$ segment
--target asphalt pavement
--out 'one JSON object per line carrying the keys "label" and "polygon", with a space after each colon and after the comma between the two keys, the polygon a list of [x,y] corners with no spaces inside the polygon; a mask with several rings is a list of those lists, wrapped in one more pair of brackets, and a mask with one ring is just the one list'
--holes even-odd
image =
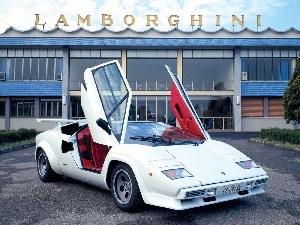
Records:
{"label": "asphalt pavement", "polygon": [[132,214],[123,212],[116,207],[111,197],[110,192],[78,181],[67,178],[59,182],[44,183],[39,180],[34,159],[34,147],[2,154],[0,154],[0,225],[21,224],[114,224],[144,225],[184,224],[188,225],[195,224],[280,224],[300,225],[300,153],[248,141],[250,137],[255,137],[258,133],[211,132],[211,138],[223,141],[234,146],[253,159],[267,172],[270,177],[264,194],[183,211],[177,211],[156,207],[149,207],[144,211]]}

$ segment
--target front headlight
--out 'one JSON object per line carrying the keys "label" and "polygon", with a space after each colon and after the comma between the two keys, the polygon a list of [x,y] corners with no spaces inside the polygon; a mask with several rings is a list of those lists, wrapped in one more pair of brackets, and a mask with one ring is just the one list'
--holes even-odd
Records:
{"label": "front headlight", "polygon": [[162,173],[166,175],[168,177],[173,180],[175,179],[187,177],[192,177],[192,176],[188,171],[183,168],[178,168],[176,169],[171,169],[162,171]]}
{"label": "front headlight", "polygon": [[247,160],[245,161],[236,162],[238,165],[245,169],[258,168],[260,167],[256,164],[255,164],[253,160]]}

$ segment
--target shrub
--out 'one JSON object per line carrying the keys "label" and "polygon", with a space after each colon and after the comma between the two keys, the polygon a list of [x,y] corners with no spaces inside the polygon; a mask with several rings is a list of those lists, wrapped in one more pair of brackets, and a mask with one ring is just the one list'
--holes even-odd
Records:
{"label": "shrub", "polygon": [[300,144],[300,130],[283,129],[275,128],[271,128],[267,129],[261,129],[260,133],[260,137],[261,139],[265,139],[271,141],[277,141],[285,143],[296,144]]}
{"label": "shrub", "polygon": [[31,129],[21,128],[22,129],[14,130],[1,130],[0,133],[0,144],[7,143],[16,142],[26,140],[35,137],[37,133],[35,129]]}

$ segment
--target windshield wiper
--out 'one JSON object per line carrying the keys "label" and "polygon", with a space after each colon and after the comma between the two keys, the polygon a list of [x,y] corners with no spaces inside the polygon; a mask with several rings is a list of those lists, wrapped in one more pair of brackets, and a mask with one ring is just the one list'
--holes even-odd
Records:
{"label": "windshield wiper", "polygon": [[166,139],[161,137],[162,136],[154,135],[152,136],[136,136],[130,137],[130,139],[135,140],[146,141],[154,143],[156,145],[163,143],[166,144],[175,144],[169,140]]}
{"label": "windshield wiper", "polygon": [[203,144],[204,142],[205,141],[195,140],[174,140],[173,144],[176,145],[189,144],[193,144],[193,146],[199,146],[199,144]]}

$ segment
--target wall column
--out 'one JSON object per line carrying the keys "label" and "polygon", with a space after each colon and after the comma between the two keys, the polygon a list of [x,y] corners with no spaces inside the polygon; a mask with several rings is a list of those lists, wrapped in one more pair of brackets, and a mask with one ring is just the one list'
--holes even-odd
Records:
{"label": "wall column", "polygon": [[183,58],[183,53],[182,49],[178,49],[177,52],[177,73],[176,71],[179,80],[182,82],[183,82],[183,68],[182,64]]}
{"label": "wall column", "polygon": [[40,105],[39,97],[35,97],[34,100],[34,117],[38,118],[39,117],[40,117],[39,111]]}
{"label": "wall column", "polygon": [[124,73],[126,78],[127,78],[127,51],[126,49],[122,49],[121,54],[121,65],[123,72]]}
{"label": "wall column", "polygon": [[69,62],[69,50],[68,48],[64,48],[63,51],[63,70],[62,89],[62,117],[63,119],[67,119],[70,118],[70,105],[69,88],[69,82],[70,78],[69,67],[70,67]]}
{"label": "wall column", "polygon": [[235,131],[240,131],[242,130],[241,123],[241,49],[239,48],[235,48],[234,51],[234,66],[233,70],[234,76],[234,88],[233,105],[234,123]]}
{"label": "wall column", "polygon": [[5,130],[10,130],[10,125],[11,109],[11,97],[6,97],[5,106]]}

